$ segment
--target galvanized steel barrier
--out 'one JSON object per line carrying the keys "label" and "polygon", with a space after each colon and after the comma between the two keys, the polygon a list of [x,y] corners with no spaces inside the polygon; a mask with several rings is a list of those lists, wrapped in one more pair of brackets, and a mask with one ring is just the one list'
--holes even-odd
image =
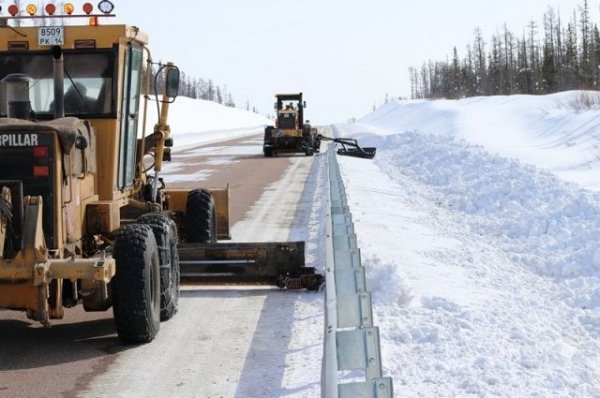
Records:
{"label": "galvanized steel barrier", "polygon": [[326,295],[324,352],[322,368],[321,393],[322,398],[393,398],[393,385],[391,377],[382,377],[382,370],[378,327],[373,325],[371,294],[366,288],[365,270],[362,265],[351,215],[348,206],[344,187],[336,157],[335,145],[328,145],[327,151],[330,183],[331,219],[328,225],[327,235],[332,243],[328,245],[326,276]]}

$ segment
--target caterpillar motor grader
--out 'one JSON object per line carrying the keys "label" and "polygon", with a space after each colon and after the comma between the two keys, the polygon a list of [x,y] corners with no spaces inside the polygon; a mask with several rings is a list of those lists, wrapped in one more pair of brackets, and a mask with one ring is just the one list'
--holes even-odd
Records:
{"label": "caterpillar motor grader", "polygon": [[308,121],[304,122],[304,108],[306,108],[306,101],[302,101],[302,93],[295,94],[277,94],[275,103],[276,117],[275,126],[266,126],[264,135],[263,152],[265,157],[271,157],[279,153],[287,153],[302,152],[309,156],[319,151],[320,143],[316,128],[312,128]]}
{"label": "caterpillar motor grader", "polygon": [[[10,16],[0,16],[0,224],[0,308],[25,312],[28,318],[49,326],[51,319],[62,319],[65,308],[83,304],[85,311],[105,311],[112,307],[119,338],[136,343],[150,342],[156,335],[162,321],[170,319],[177,312],[180,282],[187,277],[208,281],[216,279],[228,282],[265,282],[291,288],[314,288],[323,280],[312,268],[304,267],[304,242],[226,243],[216,241],[229,238],[229,188],[168,189],[160,177],[163,161],[170,160],[173,142],[168,123],[169,107],[177,95],[180,71],[172,64],[161,65],[156,72],[147,46],[148,36],[135,27],[123,25],[99,25],[97,19],[111,15],[112,3],[102,0],[96,13],[90,3],[83,5],[83,14],[73,14],[73,5],[66,3],[62,15],[56,15],[53,4],[46,5],[44,17],[37,16],[35,6],[26,7],[30,17],[19,16],[17,5],[9,6]],[[38,26],[11,26],[15,19],[44,22],[81,21],[84,16],[89,24]],[[158,124],[146,135],[148,103],[153,100],[157,102]]]}

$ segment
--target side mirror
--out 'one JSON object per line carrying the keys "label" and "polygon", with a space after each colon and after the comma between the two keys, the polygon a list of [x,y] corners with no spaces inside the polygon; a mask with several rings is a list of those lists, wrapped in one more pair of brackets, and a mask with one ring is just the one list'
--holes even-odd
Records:
{"label": "side mirror", "polygon": [[303,108],[306,108],[307,106],[306,101],[304,101],[303,104]]}
{"label": "side mirror", "polygon": [[177,97],[180,80],[180,70],[176,67],[170,67],[167,72],[166,81],[166,97],[173,98]]}
{"label": "side mirror", "polygon": [[4,93],[7,106],[7,111],[8,117],[29,120],[31,117],[31,106],[29,89],[33,79],[26,75],[21,73],[8,74],[2,81],[5,91]]}

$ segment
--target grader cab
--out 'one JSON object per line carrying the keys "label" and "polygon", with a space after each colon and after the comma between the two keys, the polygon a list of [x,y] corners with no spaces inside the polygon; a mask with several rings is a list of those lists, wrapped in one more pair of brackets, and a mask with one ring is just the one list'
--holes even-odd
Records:
{"label": "grader cab", "polygon": [[276,119],[275,126],[268,126],[265,128],[263,150],[265,157],[271,157],[280,153],[304,152],[308,157],[319,151],[320,143],[316,128],[311,127],[308,121],[304,122],[304,111],[307,102],[302,100],[302,93],[297,94],[280,94],[276,95],[275,109],[276,113]]}
{"label": "grader cab", "polygon": [[[131,25],[98,25],[98,19],[112,15],[112,3],[103,0],[98,5],[101,11],[94,13],[91,3],[84,4],[82,14],[73,14],[72,6],[56,15],[54,7],[46,6],[43,20],[30,11],[32,25],[35,21],[72,21],[83,16],[91,25],[10,26],[15,19],[23,20],[15,6],[8,7],[10,15],[0,17],[0,308],[25,311],[29,318],[48,326],[51,319],[62,319],[65,308],[81,304],[86,311],[105,311],[112,307],[118,336],[126,341],[141,343],[151,341],[159,331],[160,323],[173,317],[178,307],[180,276],[208,281],[273,283],[283,287],[315,288],[322,280],[312,269],[304,266],[304,242],[246,243],[222,243],[217,241],[229,238],[229,188],[168,189],[160,176],[163,162],[170,160],[173,142],[167,120],[169,107],[177,95],[179,72],[174,64],[159,65],[155,72],[146,34]],[[158,124],[146,135],[148,102],[158,101]]]}

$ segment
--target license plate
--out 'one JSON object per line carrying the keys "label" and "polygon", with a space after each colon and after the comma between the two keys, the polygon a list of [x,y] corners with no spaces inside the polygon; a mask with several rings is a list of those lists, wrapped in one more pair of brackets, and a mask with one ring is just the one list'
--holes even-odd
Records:
{"label": "license plate", "polygon": [[64,27],[40,27],[38,30],[38,46],[45,46],[64,45]]}

